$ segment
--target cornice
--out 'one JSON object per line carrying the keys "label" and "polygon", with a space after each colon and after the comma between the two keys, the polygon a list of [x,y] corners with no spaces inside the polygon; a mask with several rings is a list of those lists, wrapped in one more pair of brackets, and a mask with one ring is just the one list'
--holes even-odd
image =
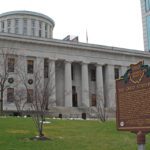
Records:
{"label": "cornice", "polygon": [[0,33],[0,40],[12,41],[16,42],[29,43],[33,44],[46,45],[55,47],[59,47],[64,48],[81,50],[90,51],[92,52],[93,51],[107,53],[119,55],[126,55],[130,56],[150,58],[150,53],[145,51],[136,50],[123,48],[114,47],[99,45],[94,44],[90,44],[78,42],[66,41],[55,39],[48,39],[36,37],[30,37],[19,35],[10,34],[4,33]]}

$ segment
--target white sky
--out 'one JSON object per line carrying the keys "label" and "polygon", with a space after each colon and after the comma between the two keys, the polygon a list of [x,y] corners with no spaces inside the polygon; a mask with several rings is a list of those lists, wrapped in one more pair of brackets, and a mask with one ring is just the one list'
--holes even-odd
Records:
{"label": "white sky", "polygon": [[52,18],[55,22],[54,34],[53,37],[57,39],[62,39],[68,35],[75,35],[79,36],[79,42],[86,42],[86,28],[88,33],[88,39],[89,43],[95,44],[127,48],[143,50],[143,39],[142,24],[140,4],[140,0],[1,0],[0,5],[0,13],[17,10],[23,10],[34,11],[42,13]]}

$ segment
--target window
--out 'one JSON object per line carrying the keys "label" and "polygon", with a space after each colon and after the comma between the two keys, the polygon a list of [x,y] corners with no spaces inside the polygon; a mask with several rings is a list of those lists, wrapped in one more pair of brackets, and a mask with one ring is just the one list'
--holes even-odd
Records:
{"label": "window", "polygon": [[96,106],[96,94],[92,94],[92,106]]}
{"label": "window", "polygon": [[14,72],[15,60],[14,58],[8,58],[8,72]]}
{"label": "window", "polygon": [[76,86],[72,86],[72,92],[73,94],[76,93]]}
{"label": "window", "polygon": [[11,29],[11,20],[9,18],[7,21],[7,25],[8,33],[10,33]]}
{"label": "window", "polygon": [[19,32],[19,19],[15,19],[15,33],[18,34]]}
{"label": "window", "polygon": [[45,24],[45,37],[48,38],[48,26],[49,25]]}
{"label": "window", "polygon": [[73,81],[74,79],[74,67],[75,66],[71,65],[71,77]]}
{"label": "window", "polygon": [[33,102],[33,89],[28,89],[27,92],[27,103],[29,103]]}
{"label": "window", "polygon": [[27,35],[27,28],[23,28],[23,34],[26,35]]}
{"label": "window", "polygon": [[32,60],[27,60],[27,73],[29,73],[33,74],[34,66],[34,61]]}
{"label": "window", "polygon": [[4,32],[4,21],[2,21],[1,24],[1,32]]}
{"label": "window", "polygon": [[43,36],[42,35],[42,22],[39,22],[39,37]]}
{"label": "window", "polygon": [[33,27],[31,30],[31,35],[34,36],[35,36],[35,31]]}
{"label": "window", "polygon": [[150,11],[150,0],[145,0],[145,10],[146,12]]}
{"label": "window", "polygon": [[7,91],[7,102],[13,102],[14,100],[14,88],[8,88]]}
{"label": "window", "polygon": [[96,71],[97,70],[93,69],[91,71],[91,81],[96,81]]}
{"label": "window", "polygon": [[76,86],[72,86],[72,106],[74,107],[78,107],[78,98],[76,90]]}
{"label": "window", "polygon": [[114,70],[115,74],[115,79],[119,79],[119,68],[115,68]]}
{"label": "window", "polygon": [[35,27],[35,20],[31,20],[32,26],[33,27]]}
{"label": "window", "polygon": [[44,59],[44,78],[48,78],[48,66],[49,62],[48,59]]}
{"label": "window", "polygon": [[23,34],[26,35],[27,35],[27,19],[24,19],[23,22]]}
{"label": "window", "polygon": [[17,27],[15,29],[15,33],[18,34],[19,34],[19,31]]}

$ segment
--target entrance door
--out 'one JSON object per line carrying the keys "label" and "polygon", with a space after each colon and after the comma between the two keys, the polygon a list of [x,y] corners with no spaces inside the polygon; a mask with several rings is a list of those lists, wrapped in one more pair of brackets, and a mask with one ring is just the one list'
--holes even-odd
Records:
{"label": "entrance door", "polygon": [[74,86],[72,86],[72,103],[73,107],[78,107],[78,103],[77,96],[76,87]]}

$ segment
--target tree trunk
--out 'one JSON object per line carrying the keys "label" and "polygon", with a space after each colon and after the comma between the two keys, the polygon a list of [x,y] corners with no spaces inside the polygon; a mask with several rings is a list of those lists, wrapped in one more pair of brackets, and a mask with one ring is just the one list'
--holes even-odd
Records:
{"label": "tree trunk", "polygon": [[2,117],[3,113],[3,93],[1,89],[1,93],[0,104],[0,114]]}
{"label": "tree trunk", "polygon": [[41,122],[38,123],[40,123],[39,128],[39,135],[40,137],[44,136],[43,131],[43,119],[42,117]]}

